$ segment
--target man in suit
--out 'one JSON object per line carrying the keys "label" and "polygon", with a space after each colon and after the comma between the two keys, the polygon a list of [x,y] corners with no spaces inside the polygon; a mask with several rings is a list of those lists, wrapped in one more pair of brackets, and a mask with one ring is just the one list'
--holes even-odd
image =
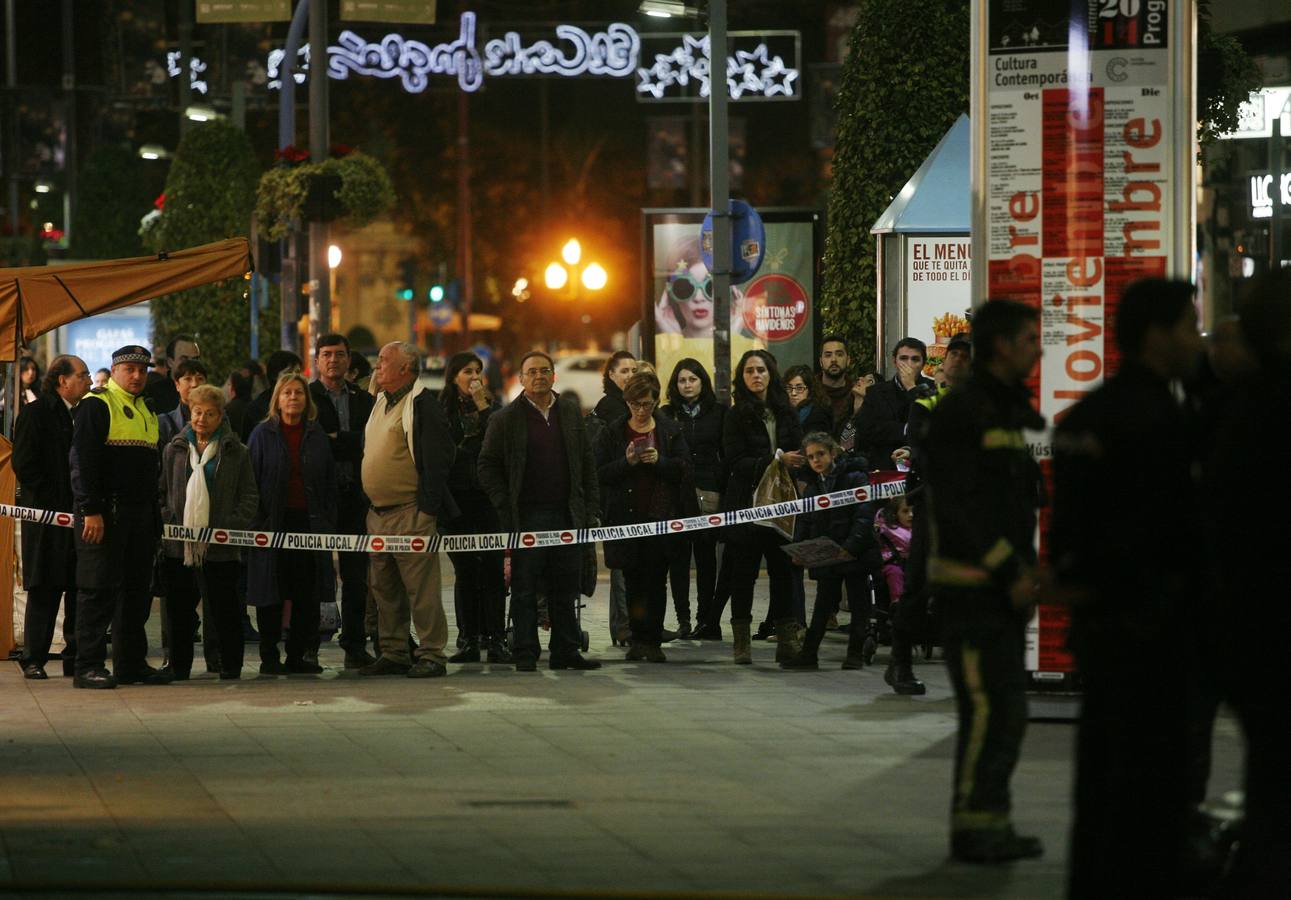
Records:
{"label": "man in suit", "polygon": [[[73,411],[88,390],[91,379],[86,363],[78,357],[66,355],[57,357],[44,375],[37,400],[24,406],[15,424],[13,462],[19,484],[18,502],[27,507],[66,512],[73,506],[69,458],[73,432]],[[76,590],[74,533],[68,528],[25,521],[22,528],[23,577],[27,593],[24,652],[21,660],[25,678],[36,680],[47,679],[45,668],[52,642],[60,600],[64,605],[64,630],[63,675],[74,675]]]}
{"label": "man in suit", "polygon": [[[598,473],[577,398],[554,393],[554,363],[544,352],[530,351],[518,364],[523,394],[490,419],[478,461],[479,481],[498,513],[504,531],[542,531],[587,528],[597,524],[599,505]],[[513,649],[516,671],[535,671],[539,654],[537,596],[540,585],[545,585],[551,622],[549,669],[597,669],[601,663],[580,656],[581,637],[574,608],[581,588],[583,549],[575,545],[518,550],[513,557],[512,584]]]}
{"label": "man in suit", "polygon": [[[361,473],[364,448],[364,432],[374,404],[373,396],[345,380],[351,361],[349,343],[343,335],[333,333],[319,336],[314,363],[318,378],[309,385],[318,411],[318,422],[328,436],[337,465],[338,481],[338,531],[344,534],[365,533],[368,502],[362,487]],[[361,552],[339,552],[338,556],[342,591],[341,607],[342,630],[339,642],[345,653],[345,669],[360,669],[376,661],[366,650],[365,613],[368,595],[368,554]]]}

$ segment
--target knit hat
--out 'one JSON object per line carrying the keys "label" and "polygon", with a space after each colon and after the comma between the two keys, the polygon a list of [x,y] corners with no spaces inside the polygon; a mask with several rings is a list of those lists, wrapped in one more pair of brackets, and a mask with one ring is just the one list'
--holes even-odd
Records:
{"label": "knit hat", "polygon": [[151,362],[152,354],[145,348],[138,345],[128,345],[115,350],[112,356],[112,366],[123,363],[141,363],[146,365]]}

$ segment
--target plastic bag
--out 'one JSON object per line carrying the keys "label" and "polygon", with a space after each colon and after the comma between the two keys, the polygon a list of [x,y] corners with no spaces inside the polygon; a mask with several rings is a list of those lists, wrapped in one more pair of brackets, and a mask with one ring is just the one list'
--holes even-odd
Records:
{"label": "plastic bag", "polygon": [[[773,460],[763,474],[754,492],[752,506],[758,507],[798,499],[797,488],[794,479],[785,465],[779,460]],[[772,529],[787,540],[793,540],[795,515],[791,514],[786,516],[760,521],[754,524]]]}

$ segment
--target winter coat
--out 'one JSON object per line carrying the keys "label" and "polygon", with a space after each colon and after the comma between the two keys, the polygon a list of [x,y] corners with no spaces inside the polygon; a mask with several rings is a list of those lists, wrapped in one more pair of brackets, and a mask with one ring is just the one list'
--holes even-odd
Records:
{"label": "winter coat", "polygon": [[462,397],[459,392],[448,401],[440,400],[444,405],[450,433],[456,449],[456,455],[448,477],[448,486],[460,504],[465,504],[464,496],[468,494],[482,494],[478,474],[478,459],[490,418],[502,408],[495,399],[483,410],[477,410],[472,400],[467,408],[462,407]]}
{"label": "winter coat", "polygon": [[[596,457],[602,496],[603,522],[608,525],[620,525],[679,518],[698,514],[698,506],[690,473],[690,452],[680,426],[670,418],[655,412],[654,440],[660,458],[653,464],[629,464],[626,458],[628,417],[621,418],[608,425],[597,444]],[[658,541],[666,544],[669,554],[681,552],[685,545],[673,535],[604,542],[606,566],[613,569],[631,568],[640,561],[643,541]],[[647,500],[634,495],[644,468],[654,477],[653,490]]]}
{"label": "winter coat", "polygon": [[[876,511],[874,502],[848,505],[836,505],[796,517],[795,539],[801,541],[824,537],[830,538],[854,557],[856,561],[809,569],[811,579],[831,578],[877,570],[881,563],[878,543],[874,529]],[[811,471],[803,496],[810,497],[868,486],[868,479],[865,474],[837,465],[833,471],[822,476]]]}
{"label": "winter coat", "polygon": [[697,488],[720,493],[725,487],[728,473],[722,456],[723,427],[729,409],[714,400],[703,402],[697,415],[691,417],[684,408],[667,405],[660,409],[678,423],[690,451],[692,477]]}
{"label": "winter coat", "polygon": [[855,434],[855,451],[867,458],[872,466],[880,469],[893,470],[896,466],[891,457],[893,451],[908,444],[906,429],[911,404],[921,397],[936,394],[936,383],[921,375],[914,389],[906,390],[896,378],[876,384],[868,389],[863,405],[854,418]]}
{"label": "winter coat", "polygon": [[[209,527],[236,530],[249,529],[258,509],[259,498],[249,452],[229,426],[220,438],[213,483],[208,486],[210,501]],[[163,449],[160,484],[161,494],[161,511],[163,524],[183,525],[188,481],[192,471],[189,455],[188,428],[174,436]],[[241,557],[240,548],[212,543],[207,546],[205,559],[211,562],[238,561]],[[162,543],[165,555],[172,558],[183,558],[183,542],[166,540]]]}
{"label": "winter coat", "polygon": [[[69,458],[73,432],[73,419],[64,402],[57,394],[42,394],[34,401],[23,405],[16,420],[12,454],[13,466],[18,483],[17,501],[19,505],[40,509],[68,512],[74,509]],[[51,587],[74,588],[75,582],[74,529],[25,521],[22,526],[23,581],[26,588]]]}
{"label": "winter coat", "polygon": [[820,406],[809,401],[804,404],[805,408],[800,407],[794,411],[798,417],[803,436],[818,432],[832,434],[833,424],[832,409],[828,406]]}
{"label": "winter coat", "polygon": [[159,439],[158,445],[164,452],[165,448],[175,436],[181,434],[188,423],[191,416],[190,410],[181,403],[169,412],[158,415]]}
{"label": "winter coat", "polygon": [[[290,468],[287,447],[278,418],[271,418],[258,425],[252,433],[248,448],[259,494],[258,508],[250,527],[256,530],[281,531],[287,513],[287,496]],[[326,434],[316,422],[307,422],[301,445],[301,466],[311,533],[335,533],[338,496],[336,466]],[[248,586],[248,604],[256,606],[272,606],[283,602],[277,579],[277,550],[253,549],[247,552]],[[313,552],[315,564],[315,591],[320,602],[335,600],[334,571],[329,553]]]}
{"label": "winter coat", "polygon": [[[343,388],[349,399],[349,430],[341,430],[339,413],[326,388],[320,381],[316,380],[308,385],[317,409],[317,422],[329,438],[334,458],[338,464],[338,473],[346,483],[344,488],[361,490],[361,469],[364,450],[365,427],[374,405],[374,396],[370,393],[359,389],[350,382],[343,382]],[[345,473],[339,470],[344,465]]]}
{"label": "winter coat", "polygon": [[[723,427],[723,451],[728,473],[728,477],[722,500],[722,510],[727,511],[750,508],[753,504],[753,494],[767,468],[774,459],[776,450],[795,451],[800,449],[802,435],[795,411],[787,409],[776,414],[776,439],[774,448],[768,439],[767,429],[761,417],[763,407],[748,405],[737,405],[726,415]],[[729,541],[737,541],[750,536],[752,528],[762,530],[762,525],[744,524],[724,527],[723,536]]]}
{"label": "winter coat", "polygon": [[[522,394],[507,406],[491,416],[478,458],[477,472],[480,485],[497,511],[503,530],[514,531],[520,521],[518,499],[523,483],[527,459],[527,424],[525,404],[530,402]],[[599,518],[599,485],[593,450],[587,434],[577,397],[572,394],[558,394],[551,414],[558,416],[567,458],[570,488],[568,506],[572,527],[577,528],[592,527]]]}

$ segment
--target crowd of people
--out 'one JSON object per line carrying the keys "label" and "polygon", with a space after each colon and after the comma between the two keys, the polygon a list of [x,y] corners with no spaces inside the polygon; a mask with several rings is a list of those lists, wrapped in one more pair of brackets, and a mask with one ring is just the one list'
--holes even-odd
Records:
{"label": "crowd of people", "polygon": [[[1026,386],[1041,355],[1038,310],[996,299],[975,311],[971,333],[951,338],[934,372],[922,341],[904,337],[891,349],[892,378],[856,366],[845,338],[825,335],[814,367],[781,368],[772,352],[749,349],[735,365],[731,404],[719,402],[704,364],[683,358],[665,378],[624,350],[607,361],[602,398],[586,416],[573,395],[560,393],[551,356],[535,349],[517,361],[521,395],[504,407],[487,388],[482,359],[469,351],[450,358],[441,392],[420,389],[417,348],[397,341],[382,348],[368,386],[357,384],[359,357],[338,334],[319,338],[310,382],[297,355],[281,350],[212,386],[195,340],[179,335],[167,346],[166,377],[150,379],[145,347],[118,349],[106,384],[94,387],[84,361],[63,355],[29,379],[25,364],[13,455],[23,505],[75,512],[75,529],[25,524],[26,678],[43,680],[60,601],[66,620],[65,671],[81,689],[190,679],[199,607],[208,668],[224,679],[241,678],[247,605],[255,608],[261,675],[319,674],[319,607],[339,596],[344,667],[364,676],[441,677],[449,664],[494,663],[534,672],[545,649],[551,670],[600,668],[583,653],[577,603],[595,588],[595,557],[582,545],[539,546],[510,554],[494,549],[452,551],[458,643],[450,648],[438,555],[237,548],[160,539],[161,525],[332,534],[432,535],[561,530],[659,521],[862,487],[875,469],[905,472],[907,496],[711,530],[606,541],[611,637],[631,661],[664,664],[670,640],[721,641],[728,603],[732,663],[751,664],[755,640],[771,640],[784,671],[818,668],[820,644],[844,607],[851,612],[844,670],[871,665],[880,635],[893,646],[884,679],[900,695],[926,692],[913,667],[913,647],[935,640],[944,647],[959,720],[950,833],[956,858],[992,863],[1040,855],[1040,842],[1013,830],[1009,785],[1026,726],[1025,630],[1040,599],[1068,604],[1084,703],[1079,735],[1072,896],[1170,896],[1190,878],[1188,838],[1207,780],[1210,727],[1221,698],[1235,707],[1248,737],[1247,836],[1234,878],[1252,885],[1285,884],[1291,839],[1278,712],[1286,675],[1273,655],[1250,651],[1257,638],[1291,624],[1262,574],[1283,564],[1271,522],[1235,529],[1225,485],[1259,486],[1266,514],[1288,496],[1286,474],[1270,464],[1268,397],[1279,397],[1291,340],[1285,277],[1257,288],[1240,318],[1219,324],[1205,353],[1189,284],[1141,280],[1121,298],[1114,330],[1121,369],[1067,411],[1053,433],[1051,479],[1033,450],[1047,426]],[[166,664],[150,666],[144,629],[155,591],[161,591]],[[1108,508],[1133,503],[1152,513],[1152,522],[1109,527]],[[1039,510],[1053,496],[1044,562],[1036,546]],[[764,570],[769,597],[765,619],[754,628],[754,596]],[[1163,689],[1139,693],[1145,667]],[[1220,666],[1198,665],[1208,639]],[[817,582],[809,613],[804,578]],[[666,628],[670,593],[678,627]]]}

